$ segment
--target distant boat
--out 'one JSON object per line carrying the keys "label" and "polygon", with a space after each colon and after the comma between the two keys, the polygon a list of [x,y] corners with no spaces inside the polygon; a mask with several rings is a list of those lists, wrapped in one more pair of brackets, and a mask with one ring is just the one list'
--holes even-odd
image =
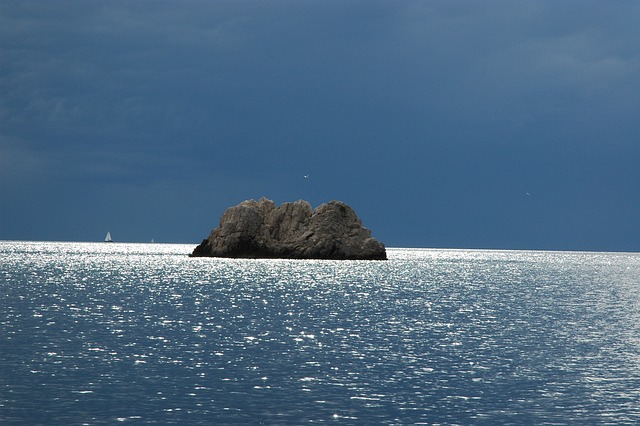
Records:
{"label": "distant boat", "polygon": [[104,240],[106,242],[113,242],[110,232],[107,232],[107,233]]}
{"label": "distant boat", "polygon": [[155,243],[155,241],[152,237],[151,242],[151,243]]}

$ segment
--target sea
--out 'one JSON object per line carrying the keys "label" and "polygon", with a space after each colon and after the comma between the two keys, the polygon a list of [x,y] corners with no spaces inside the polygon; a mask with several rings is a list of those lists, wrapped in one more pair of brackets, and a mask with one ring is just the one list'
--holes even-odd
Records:
{"label": "sea", "polygon": [[187,257],[196,245],[0,241],[0,425],[94,425],[139,424],[175,425],[296,424],[428,425],[565,424],[640,424],[640,253],[469,250],[389,248],[387,261],[264,260]]}

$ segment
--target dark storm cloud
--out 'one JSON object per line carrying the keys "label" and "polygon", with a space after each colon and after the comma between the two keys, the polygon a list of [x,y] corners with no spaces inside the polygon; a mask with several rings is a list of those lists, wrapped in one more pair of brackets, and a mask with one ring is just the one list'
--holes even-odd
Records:
{"label": "dark storm cloud", "polygon": [[[638,185],[637,113],[640,105],[640,50],[637,44],[640,7],[635,3],[508,1],[298,2],[121,1],[111,2],[47,2],[9,1],[0,6],[0,121],[0,193],[3,211],[0,237],[21,238],[19,230],[30,229],[34,238],[44,229],[36,212],[27,225],[20,217],[20,204],[33,205],[36,198],[48,201],[41,215],[70,215],[62,201],[75,200],[74,193],[85,194],[84,201],[75,201],[73,214],[96,217],[94,221],[73,221],[85,227],[73,238],[85,239],[89,229],[113,216],[125,224],[125,215],[106,206],[104,197],[115,197],[145,229],[143,217],[158,216],[156,228],[172,228],[199,206],[212,211],[192,227],[212,226],[221,209],[244,198],[266,195],[281,201],[304,197],[315,203],[338,197],[352,204],[392,244],[505,247],[637,248],[630,242],[640,230],[624,221],[640,211],[639,203],[630,201]],[[175,230],[172,239],[191,239],[197,231],[187,227],[183,234]],[[38,238],[60,238],[73,227],[70,223],[64,230]],[[405,206],[402,221],[388,205]],[[312,181],[295,180],[304,174],[312,174]]]}

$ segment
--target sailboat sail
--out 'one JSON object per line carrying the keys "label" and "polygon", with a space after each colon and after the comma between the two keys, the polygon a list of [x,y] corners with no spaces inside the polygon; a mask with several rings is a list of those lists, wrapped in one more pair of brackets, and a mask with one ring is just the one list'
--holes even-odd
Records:
{"label": "sailboat sail", "polygon": [[104,240],[106,242],[113,242],[110,232],[107,232],[107,233]]}

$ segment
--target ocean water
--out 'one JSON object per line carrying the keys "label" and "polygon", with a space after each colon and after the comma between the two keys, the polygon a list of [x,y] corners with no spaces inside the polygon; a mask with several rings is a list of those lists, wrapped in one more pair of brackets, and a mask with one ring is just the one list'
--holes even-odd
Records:
{"label": "ocean water", "polygon": [[195,245],[16,242],[0,242],[0,424],[50,425],[139,424],[628,424],[640,423],[640,254],[626,253],[388,249],[389,261],[329,261],[206,259],[187,257]]}

